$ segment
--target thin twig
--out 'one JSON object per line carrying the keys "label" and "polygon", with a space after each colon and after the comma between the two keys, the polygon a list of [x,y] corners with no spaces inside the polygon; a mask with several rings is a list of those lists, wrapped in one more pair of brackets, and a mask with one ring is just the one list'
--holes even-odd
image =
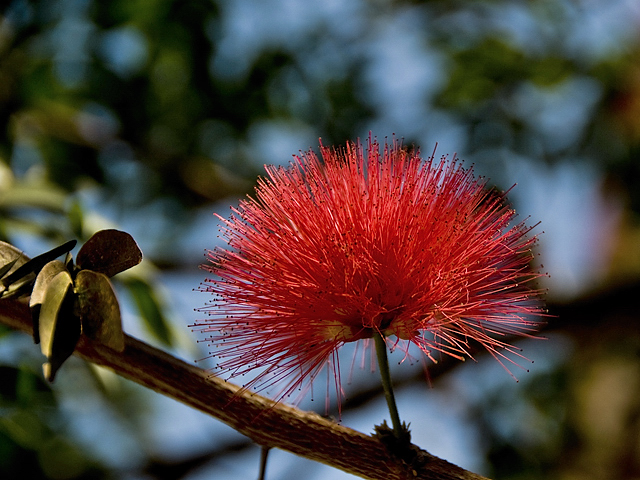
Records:
{"label": "thin twig", "polygon": [[265,480],[266,478],[266,469],[268,457],[269,452],[271,448],[266,446],[261,446],[260,466],[258,480]]}

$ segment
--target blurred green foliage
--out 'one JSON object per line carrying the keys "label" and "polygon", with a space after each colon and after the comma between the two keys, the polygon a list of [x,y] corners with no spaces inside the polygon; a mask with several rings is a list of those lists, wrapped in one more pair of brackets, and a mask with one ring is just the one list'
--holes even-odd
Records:
{"label": "blurred green foliage", "polygon": [[98,479],[109,478],[108,473],[102,465],[85,452],[83,446],[70,442],[60,425],[61,420],[55,396],[40,374],[32,371],[27,367],[0,366],[0,410],[3,414],[0,418],[0,472],[3,478],[17,478],[23,476],[31,478],[74,479]]}
{"label": "blurred green foliage", "polygon": [[[551,310],[562,315],[549,326],[571,339],[580,353],[515,392],[499,390],[477,406],[468,420],[481,431],[490,476],[500,479],[556,478],[629,479],[640,476],[638,381],[630,379],[639,366],[637,296],[640,261],[637,215],[640,211],[640,44],[632,18],[611,19],[619,10],[597,2],[566,0],[392,1],[335,3],[336,15],[302,2],[238,2],[187,0],[61,0],[13,0],[0,10],[0,201],[0,240],[43,248],[25,253],[31,256],[73,238],[83,242],[111,222],[151,212],[159,218],[157,229],[144,229],[139,240],[147,256],[142,266],[116,286],[128,292],[150,339],[174,347],[175,327],[167,320],[165,299],[155,280],[156,267],[179,270],[186,261],[174,248],[200,210],[228,197],[249,194],[264,161],[273,161],[266,141],[289,136],[305,142],[295,148],[306,149],[321,137],[325,145],[344,143],[375,127],[384,136],[409,125],[408,142],[429,138],[443,118],[461,133],[458,151],[485,167],[496,181],[512,158],[525,157],[551,165],[570,159],[595,167],[602,175],[603,196],[612,195],[624,205],[625,230],[619,233],[616,261],[605,287],[625,295],[597,297],[587,310],[575,299]],[[122,473],[100,463],[65,427],[54,387],[45,384],[36,372],[41,359],[34,357],[0,366],[0,477],[5,478],[114,478]],[[624,421],[600,437],[591,430],[596,393],[617,398]],[[142,397],[93,386],[107,409],[135,424],[135,414],[145,410]],[[425,76],[409,94],[423,116],[416,119],[407,111],[389,112],[387,94],[405,89],[405,78]],[[270,38],[263,26],[264,7],[282,12],[278,24],[302,22],[303,26]],[[426,71],[414,70],[414,55],[395,39],[408,33],[431,63]],[[150,456],[148,467],[129,467],[128,478],[163,478]],[[611,29],[596,40],[584,36],[580,22]],[[626,440],[593,461],[597,443],[612,445],[612,433]],[[497,418],[516,411],[523,424],[501,429]],[[16,344],[16,336],[0,328],[0,346]],[[398,88],[385,91],[376,86],[380,76]],[[256,18],[235,18],[250,13],[237,5],[250,5]],[[96,380],[85,372],[78,381],[84,386]],[[611,364],[606,361],[611,350],[621,356]],[[187,475],[190,465],[187,458],[179,470]],[[144,244],[163,246],[146,253]],[[438,82],[426,80],[437,69]],[[611,370],[598,371],[599,365],[614,365]],[[107,222],[103,210],[116,213]],[[624,392],[613,396],[613,386]],[[605,378],[621,380],[607,385]]]}
{"label": "blurred green foliage", "polygon": [[441,106],[445,108],[457,108],[464,112],[480,103],[501,97],[507,92],[523,82],[529,82],[544,87],[553,87],[576,71],[575,66],[566,58],[547,56],[532,59],[523,51],[510,45],[501,38],[490,37],[467,48],[452,53],[453,68],[449,76],[448,83],[440,95]]}

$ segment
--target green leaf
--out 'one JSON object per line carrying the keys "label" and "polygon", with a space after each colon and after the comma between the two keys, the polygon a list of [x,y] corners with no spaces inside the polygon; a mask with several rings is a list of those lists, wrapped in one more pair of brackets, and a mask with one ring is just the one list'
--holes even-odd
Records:
{"label": "green leaf", "polygon": [[111,283],[106,275],[89,270],[81,270],[76,277],[75,286],[77,309],[81,322],[83,333],[89,338],[99,342],[119,352],[123,351],[125,347],[119,304]]}
{"label": "green leaf", "polygon": [[35,344],[40,343],[39,328],[39,319],[42,305],[48,288],[52,280],[59,274],[66,271],[65,265],[61,262],[57,260],[52,260],[45,265],[36,277],[36,279],[32,291],[29,304],[31,310],[33,321],[33,330],[34,340]]}
{"label": "green leaf", "polygon": [[73,290],[73,283],[70,275],[66,270],[57,274],[50,280],[43,299],[39,319],[39,334],[41,341],[41,350],[48,360],[43,367],[44,374],[48,381],[53,381],[58,369],[73,352],[81,333],[80,320],[74,313],[75,296]]}
{"label": "green leaf", "polygon": [[147,283],[141,280],[133,278],[129,278],[124,283],[128,289],[143,319],[147,325],[151,333],[159,340],[169,347],[172,344],[169,325],[166,319],[163,315],[156,296],[152,287]]}
{"label": "green leaf", "polygon": [[140,263],[142,259],[142,253],[135,241],[128,233],[112,229],[100,231],[93,235],[83,246],[78,253],[76,260],[76,264],[81,269],[93,270],[111,277]]}

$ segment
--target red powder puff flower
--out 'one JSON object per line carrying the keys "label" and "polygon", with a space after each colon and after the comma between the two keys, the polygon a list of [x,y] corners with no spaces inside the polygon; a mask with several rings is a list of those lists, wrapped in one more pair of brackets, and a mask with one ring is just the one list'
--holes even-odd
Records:
{"label": "red powder puff flower", "polygon": [[222,235],[231,248],[212,250],[205,268],[214,275],[199,289],[214,294],[214,301],[200,310],[210,315],[194,326],[210,335],[205,339],[214,346],[219,368],[233,378],[255,371],[256,375],[245,386],[262,390],[274,385],[280,386],[279,399],[299,388],[304,392],[324,366],[334,376],[339,401],[341,393],[337,350],[345,343],[382,335],[390,347],[415,345],[431,360],[438,351],[464,360],[478,343],[502,363],[511,354],[519,355],[506,336],[528,335],[538,326],[535,316],[543,310],[537,291],[531,284],[539,275],[529,267],[536,238],[524,224],[511,225],[516,213],[505,203],[504,195],[485,188],[485,180],[476,178],[456,160],[421,159],[418,151],[409,151],[396,141],[380,150],[380,144],[369,139],[368,150],[351,143],[338,150],[321,146],[322,161],[312,151],[297,157],[289,168],[266,166],[267,178],[259,179],[255,197],[242,200],[229,219],[223,219]]}

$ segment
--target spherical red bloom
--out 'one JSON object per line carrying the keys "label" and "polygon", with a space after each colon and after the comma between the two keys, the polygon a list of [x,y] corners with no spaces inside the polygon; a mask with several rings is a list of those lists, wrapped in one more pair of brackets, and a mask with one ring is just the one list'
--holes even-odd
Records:
{"label": "spherical red bloom", "polygon": [[344,343],[371,338],[376,331],[387,337],[390,347],[415,345],[431,360],[437,351],[462,359],[479,343],[500,361],[518,352],[504,337],[514,335],[529,335],[538,325],[536,318],[543,306],[532,282],[541,275],[530,268],[535,237],[524,223],[511,225],[516,213],[506,204],[504,194],[485,188],[485,180],[476,178],[455,159],[423,160],[417,151],[410,151],[395,141],[380,151],[380,144],[369,139],[368,150],[356,143],[337,150],[321,146],[322,161],[311,151],[296,158],[289,168],[266,166],[268,178],[259,179],[255,197],[242,200],[229,219],[223,219],[222,233],[230,248],[212,250],[204,268],[214,274],[200,289],[214,294],[214,301],[201,309],[210,316],[194,326],[210,335],[205,339],[216,347],[212,354],[220,359],[218,366],[232,378],[255,370],[259,373],[245,386],[261,389],[280,384],[279,396],[307,387],[325,366],[335,375],[337,391],[341,395],[337,351]]}

